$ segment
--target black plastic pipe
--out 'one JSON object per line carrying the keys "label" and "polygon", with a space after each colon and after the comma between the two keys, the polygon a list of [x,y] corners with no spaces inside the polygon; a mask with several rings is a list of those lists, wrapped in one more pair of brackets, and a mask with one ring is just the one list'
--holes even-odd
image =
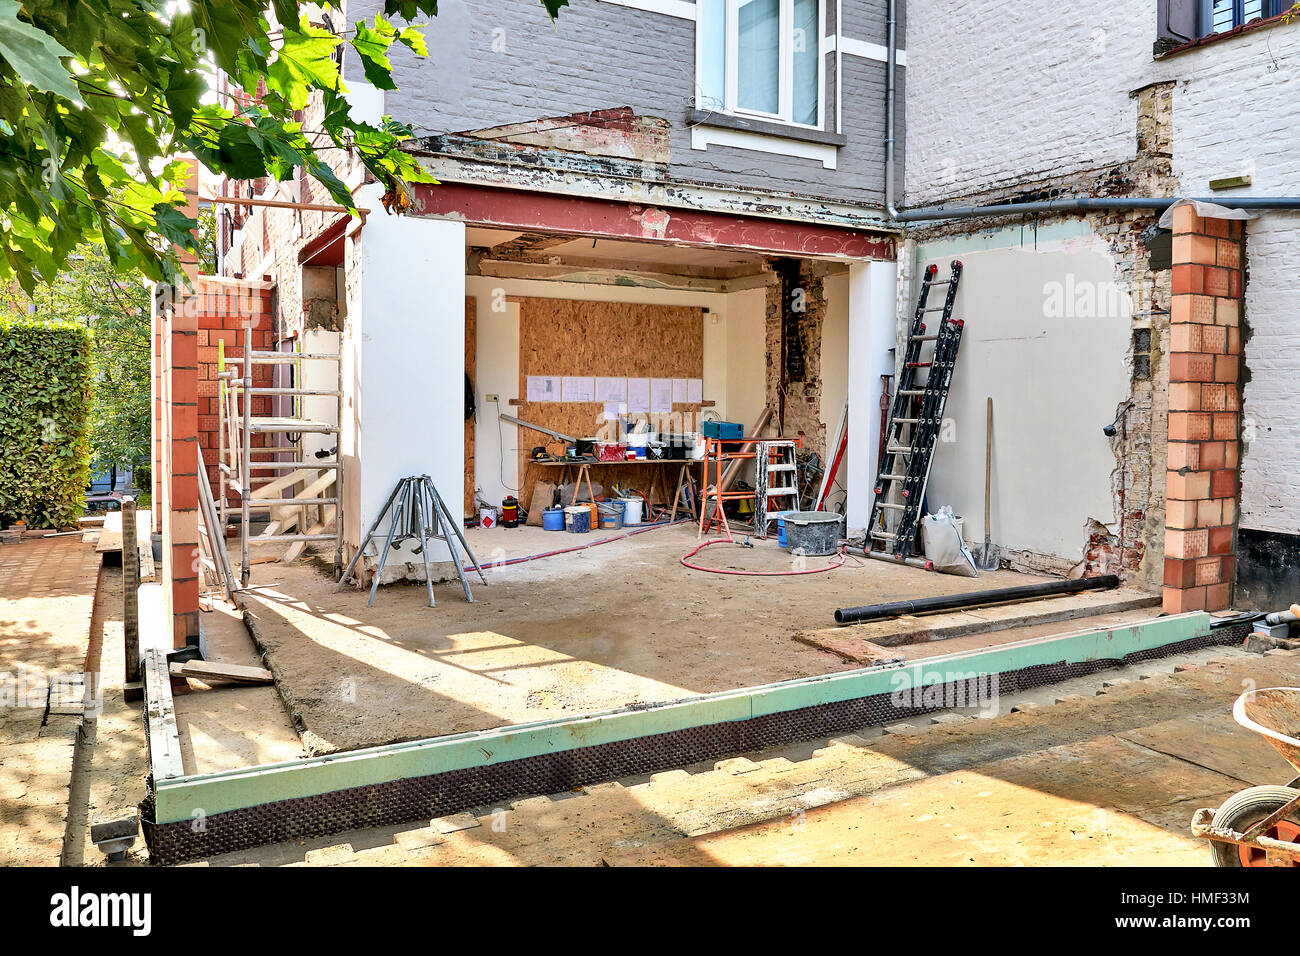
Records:
{"label": "black plastic pipe", "polygon": [[835,621],[840,624],[851,624],[909,614],[958,609],[1100,589],[1115,588],[1121,583],[1116,575],[1102,575],[1071,580],[1058,580],[1037,584],[894,602],[839,609],[835,611]]}

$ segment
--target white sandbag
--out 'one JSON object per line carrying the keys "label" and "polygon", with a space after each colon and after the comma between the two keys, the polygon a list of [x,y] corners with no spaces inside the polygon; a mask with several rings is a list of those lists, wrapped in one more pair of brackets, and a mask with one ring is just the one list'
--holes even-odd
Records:
{"label": "white sandbag", "polygon": [[926,515],[923,519],[923,536],[925,555],[936,571],[969,577],[978,577],[979,573],[973,556],[963,539],[955,516],[950,506],[943,506],[936,514]]}

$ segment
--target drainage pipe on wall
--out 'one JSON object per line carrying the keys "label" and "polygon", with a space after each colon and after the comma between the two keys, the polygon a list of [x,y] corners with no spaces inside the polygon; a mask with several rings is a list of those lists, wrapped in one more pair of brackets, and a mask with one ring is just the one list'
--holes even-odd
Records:
{"label": "drainage pipe on wall", "polygon": [[[932,206],[901,210],[896,207],[896,121],[897,31],[897,0],[889,0],[887,8],[887,29],[885,155],[884,205],[886,214],[895,222],[907,222],[1030,214],[1043,214],[1096,209],[1139,210],[1162,211],[1178,201],[1179,197],[1148,198],[1142,197],[1065,197],[1049,200],[976,206]],[[1300,197],[1252,197],[1233,198],[1223,197],[1200,198],[1194,201],[1218,204],[1240,209],[1283,210],[1300,210]]]}
{"label": "drainage pipe on wall", "polygon": [[1117,575],[1103,575],[1072,580],[1058,580],[1023,586],[997,589],[839,609],[835,613],[835,621],[840,624],[857,623],[902,615],[974,607],[1078,592],[1088,590],[1116,588],[1120,583]]}

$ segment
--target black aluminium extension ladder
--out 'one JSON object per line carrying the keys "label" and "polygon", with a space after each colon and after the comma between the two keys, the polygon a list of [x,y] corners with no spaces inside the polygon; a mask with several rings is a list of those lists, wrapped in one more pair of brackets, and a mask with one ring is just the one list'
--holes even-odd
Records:
{"label": "black aluminium extension ladder", "polygon": [[[867,550],[888,551],[901,561],[912,553],[924,507],[925,495],[965,321],[951,318],[963,266],[960,260],[952,260],[949,279],[935,280],[939,268],[932,263],[925,270],[880,456],[874,502],[868,526]],[[929,294],[933,286],[947,286],[943,306],[928,307]],[[926,315],[942,313],[935,331],[927,334]],[[928,360],[921,356],[925,346],[932,347]],[[896,516],[893,522],[886,520],[888,512]],[[918,382],[918,373],[925,371],[925,379]]]}

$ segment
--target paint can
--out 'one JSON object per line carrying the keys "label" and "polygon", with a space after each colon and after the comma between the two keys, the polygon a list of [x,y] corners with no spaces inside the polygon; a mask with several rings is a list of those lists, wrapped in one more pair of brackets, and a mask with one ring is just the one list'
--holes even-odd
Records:
{"label": "paint can", "polygon": [[569,506],[564,509],[566,530],[571,533],[588,533],[591,528],[591,509],[586,505]]}
{"label": "paint can", "polygon": [[565,530],[565,516],[563,508],[557,506],[544,510],[542,514],[543,529],[549,531],[561,531]]}
{"label": "paint can", "polygon": [[624,513],[623,522],[624,526],[640,525],[642,522],[643,508],[642,510],[643,500],[639,497],[626,497],[621,499],[624,506]]}
{"label": "paint can", "polygon": [[598,527],[602,530],[618,530],[623,527],[624,507],[621,501],[603,503],[598,506]]}
{"label": "paint can", "polygon": [[495,508],[488,507],[480,509],[480,526],[485,529],[495,528],[498,522],[497,517],[497,512]]}

